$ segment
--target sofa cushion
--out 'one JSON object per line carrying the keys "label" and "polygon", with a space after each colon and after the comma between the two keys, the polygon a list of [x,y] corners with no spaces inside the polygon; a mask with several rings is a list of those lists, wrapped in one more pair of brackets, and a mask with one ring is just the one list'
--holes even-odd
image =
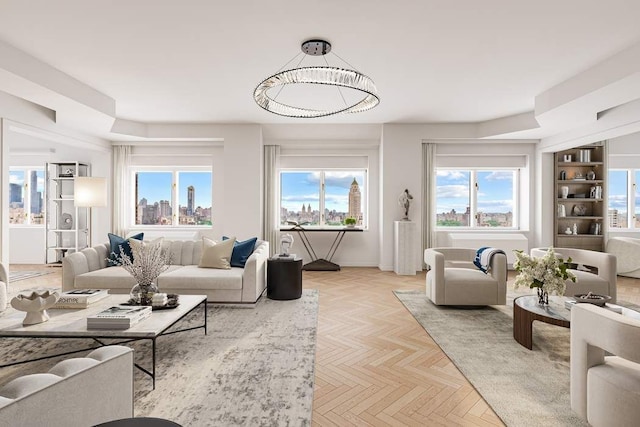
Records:
{"label": "sofa cushion", "polygon": [[[257,237],[253,237],[244,241],[235,241],[231,258],[230,265],[234,267],[244,268],[248,258],[253,252],[257,241]],[[223,235],[223,240],[230,239]]]}
{"label": "sofa cushion", "polygon": [[201,268],[194,265],[188,265],[176,270],[165,272],[158,279],[158,285],[160,289],[221,289],[229,289],[238,290],[242,289],[242,282],[244,270],[240,268],[218,269]]}
{"label": "sofa cushion", "polygon": [[139,233],[128,238],[124,238],[108,232],[109,243],[110,242],[109,266],[114,266],[119,265],[118,258],[124,254],[131,258],[133,262],[133,256],[129,241],[129,240],[134,239],[139,240],[143,240],[144,233]]}
{"label": "sofa cushion", "polygon": [[[113,267],[93,271],[76,276],[74,284],[75,288],[81,288],[88,289],[92,288],[107,289],[130,289],[136,284],[136,280],[125,270],[121,267]],[[182,268],[181,266],[175,266],[171,265],[166,271],[162,273],[160,277],[175,270]]]}
{"label": "sofa cushion", "polygon": [[235,238],[234,238],[220,242],[216,242],[203,236],[203,244],[202,255],[198,267],[203,268],[230,269],[230,260],[232,255]]}

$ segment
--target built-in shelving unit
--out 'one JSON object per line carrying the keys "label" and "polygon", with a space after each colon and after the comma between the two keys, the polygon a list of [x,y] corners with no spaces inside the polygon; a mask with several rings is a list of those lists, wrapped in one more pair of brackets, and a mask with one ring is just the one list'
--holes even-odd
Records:
{"label": "built-in shelving unit", "polygon": [[606,146],[604,142],[594,144],[570,149],[555,153],[555,171],[554,190],[556,194],[556,211],[554,223],[555,228],[554,246],[604,251],[607,213],[606,194],[607,165]]}
{"label": "built-in shelving unit", "polygon": [[46,256],[45,263],[51,265],[60,265],[64,256],[69,253],[81,250],[89,246],[89,218],[90,212],[89,208],[74,206],[74,181],[77,176],[90,176],[90,165],[78,162],[46,163],[45,179],[46,235]]}

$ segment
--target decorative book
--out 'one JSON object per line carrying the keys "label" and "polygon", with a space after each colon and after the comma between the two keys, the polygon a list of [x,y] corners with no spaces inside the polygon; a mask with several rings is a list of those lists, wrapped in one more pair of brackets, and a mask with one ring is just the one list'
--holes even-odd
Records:
{"label": "decorative book", "polygon": [[87,318],[87,329],[127,329],[150,316],[152,312],[151,306],[114,306],[88,317]]}
{"label": "decorative book", "polygon": [[109,296],[108,290],[104,289],[77,289],[75,290],[67,291],[61,294],[60,298],[52,308],[69,309],[81,309],[86,308],[90,305]]}

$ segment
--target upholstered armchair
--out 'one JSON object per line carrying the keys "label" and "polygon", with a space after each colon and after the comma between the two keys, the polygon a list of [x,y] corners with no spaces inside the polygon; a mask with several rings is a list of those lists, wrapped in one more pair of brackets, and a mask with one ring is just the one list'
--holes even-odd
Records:
{"label": "upholstered armchair", "polygon": [[576,304],[571,311],[570,389],[571,408],[594,427],[605,426],[637,426],[640,421],[640,314],[635,318],[589,304]]}
{"label": "upholstered armchair", "polygon": [[[585,294],[589,292],[602,295],[608,295],[612,297],[611,302],[615,303],[617,299],[616,270],[616,257],[608,253],[572,248],[554,248],[554,251],[566,261],[569,257],[572,259],[571,263],[587,267],[593,267],[597,268],[597,273],[575,269],[569,269],[576,277],[576,283],[569,280],[566,281],[566,286],[565,295],[570,297],[579,294]],[[531,257],[543,257],[549,248],[534,248],[530,250]]]}
{"label": "upholstered armchair", "polygon": [[638,278],[640,278],[640,239],[631,237],[614,237],[607,240],[606,252],[616,257],[617,261],[617,274],[623,276]]}
{"label": "upholstered armchair", "polygon": [[430,269],[426,277],[426,295],[435,305],[506,305],[506,291],[507,259],[505,254],[501,253],[494,254],[491,260],[489,271],[485,273],[477,268],[473,263],[476,253],[476,249],[462,248],[429,248],[424,251],[424,261]]}

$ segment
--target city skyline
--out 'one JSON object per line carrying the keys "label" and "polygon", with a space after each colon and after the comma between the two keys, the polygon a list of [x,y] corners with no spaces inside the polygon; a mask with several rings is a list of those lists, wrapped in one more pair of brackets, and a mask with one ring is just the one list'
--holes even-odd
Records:
{"label": "city skyline", "polygon": [[[319,211],[320,195],[320,171],[287,171],[281,173],[281,208],[294,212],[300,211],[303,204],[311,204],[313,210]],[[325,171],[325,189],[324,204],[325,210],[348,213],[349,191],[354,178],[358,181],[363,200],[366,193],[365,171]]]}
{"label": "city skyline", "polygon": [[[178,195],[180,202],[180,206],[186,206],[188,201],[188,187],[192,186],[197,189],[194,200],[194,207],[210,208],[212,204],[212,185],[211,172],[201,172],[178,172]],[[173,172],[137,172],[138,190],[137,204],[142,198],[146,198],[149,204],[163,200],[172,201]]]}

